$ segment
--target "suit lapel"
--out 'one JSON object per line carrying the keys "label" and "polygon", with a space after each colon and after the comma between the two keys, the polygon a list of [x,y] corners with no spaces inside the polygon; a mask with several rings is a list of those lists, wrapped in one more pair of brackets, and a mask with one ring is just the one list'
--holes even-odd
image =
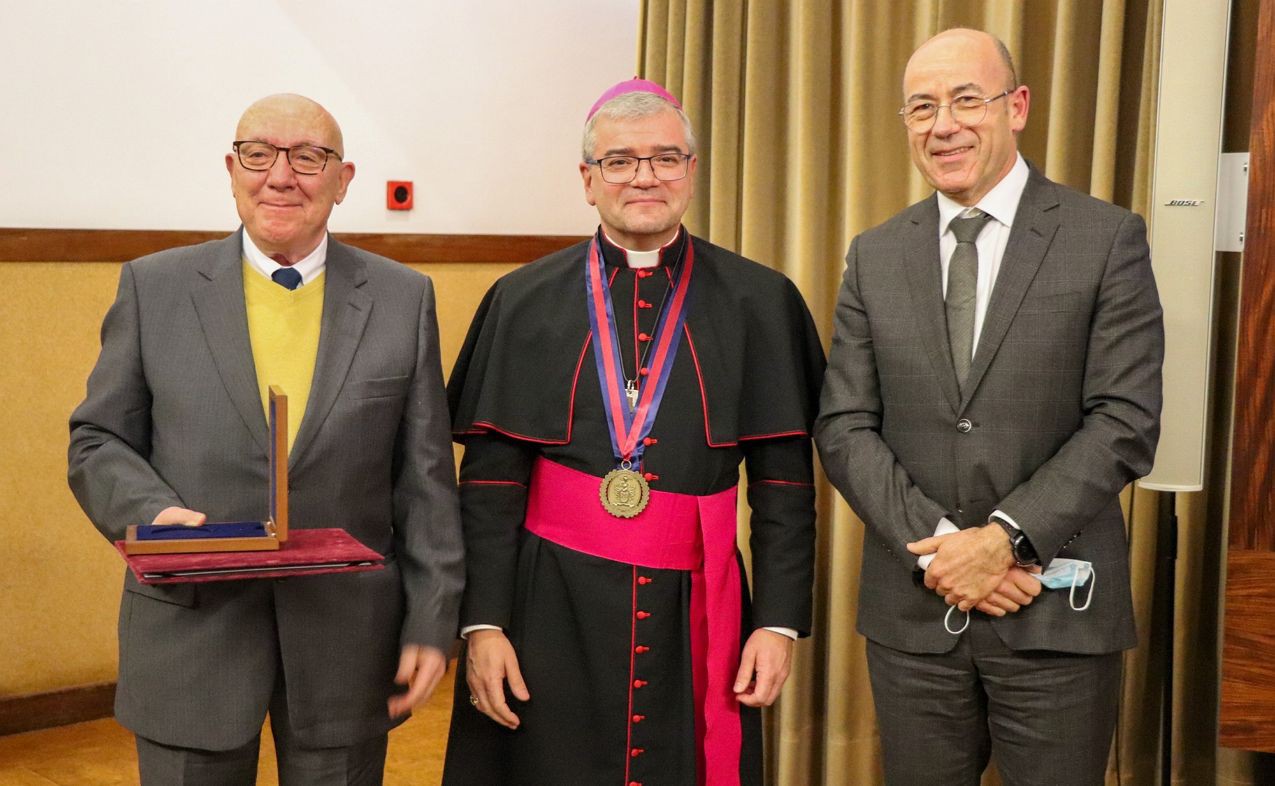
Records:
{"label": "suit lapel", "polygon": [[325,286],[320,337],[312,385],[304,413],[289,413],[303,418],[290,455],[289,466],[295,468],[315,438],[337,398],[362,337],[372,306],[372,299],[360,289],[367,279],[366,265],[344,245],[330,239],[325,269]]}
{"label": "suit lapel", "polygon": [[1016,313],[1048,250],[1059,225],[1058,201],[1054,185],[1033,168],[1023,193],[988,306],[979,341],[972,363],[961,407],[966,405],[987,371],[1003,340]]}
{"label": "suit lapel", "polygon": [[960,393],[950,353],[942,291],[937,200],[932,197],[915,206],[911,212],[910,223],[905,230],[907,235],[898,249],[903,257],[901,263],[907,274],[910,292],[924,349],[929,357],[944,394],[955,412],[960,402]]}
{"label": "suit lapel", "polygon": [[214,244],[198,272],[206,280],[192,289],[191,297],[205,338],[222,384],[252,437],[263,453],[268,451],[267,424],[259,391],[248,328],[243,288],[242,243],[239,232]]}

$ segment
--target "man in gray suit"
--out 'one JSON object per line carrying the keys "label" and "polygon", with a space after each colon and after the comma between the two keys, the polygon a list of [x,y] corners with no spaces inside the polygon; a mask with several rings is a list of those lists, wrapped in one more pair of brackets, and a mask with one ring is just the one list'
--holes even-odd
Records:
{"label": "man in gray suit", "polygon": [[[1137,215],[1053,183],[1021,159],[1015,140],[1027,121],[1030,91],[1017,80],[1005,45],[981,31],[948,30],[919,47],[905,71],[903,118],[914,163],[937,193],[853,240],[836,309],[836,328],[816,432],[824,469],[866,525],[857,629],[868,639],[869,667],[889,784],[976,784],[991,754],[1007,784],[1101,784],[1116,718],[1121,651],[1135,645],[1125,531],[1117,494],[1151,467],[1158,432],[1164,331],[1142,221]],[[1040,571],[1057,589],[1041,589]]]}
{"label": "man in gray suit", "polygon": [[249,784],[255,781],[261,727],[269,712],[283,784],[380,784],[389,729],[429,695],[446,668],[445,652],[455,639],[464,568],[432,285],[428,279],[396,263],[330,239],[326,221],[354,177],[336,120],[318,104],[298,95],[262,98],[245,112],[225,161],[243,229],[225,239],[148,256],[124,265],[115,302],[104,319],[101,354],[88,382],[87,396],[70,418],[69,484],[94,525],[111,541],[123,538],[127,524],[261,520],[268,508],[266,385],[280,383],[290,397],[290,502],[292,527],[340,527],[387,558],[381,571],[284,579],[145,586],[126,573],[120,615],[120,671],[115,707],[118,720],[135,732],[143,784]]}

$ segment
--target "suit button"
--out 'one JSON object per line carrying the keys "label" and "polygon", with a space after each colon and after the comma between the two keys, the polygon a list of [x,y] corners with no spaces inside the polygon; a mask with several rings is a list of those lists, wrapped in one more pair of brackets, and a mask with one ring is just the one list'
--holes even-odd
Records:
{"label": "suit button", "polygon": [[970,420],[963,418],[956,422],[956,427],[959,432],[964,434],[968,433],[973,429],[973,425]]}

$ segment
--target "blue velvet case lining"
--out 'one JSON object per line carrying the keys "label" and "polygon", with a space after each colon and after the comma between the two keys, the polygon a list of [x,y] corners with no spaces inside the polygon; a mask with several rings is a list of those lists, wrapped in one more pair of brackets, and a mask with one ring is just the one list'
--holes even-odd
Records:
{"label": "blue velvet case lining", "polygon": [[216,523],[199,526],[173,525],[139,525],[136,529],[136,540],[173,540],[251,537],[264,537],[268,535],[265,522],[253,521]]}

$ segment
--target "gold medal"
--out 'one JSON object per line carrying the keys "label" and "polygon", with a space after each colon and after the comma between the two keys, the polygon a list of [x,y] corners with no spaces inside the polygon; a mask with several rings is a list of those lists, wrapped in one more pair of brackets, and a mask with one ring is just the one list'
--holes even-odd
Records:
{"label": "gold medal", "polygon": [[599,490],[599,494],[602,505],[606,511],[614,516],[622,518],[631,518],[641,513],[649,502],[650,490],[647,481],[640,473],[627,468],[617,468],[608,473],[602,480]]}

